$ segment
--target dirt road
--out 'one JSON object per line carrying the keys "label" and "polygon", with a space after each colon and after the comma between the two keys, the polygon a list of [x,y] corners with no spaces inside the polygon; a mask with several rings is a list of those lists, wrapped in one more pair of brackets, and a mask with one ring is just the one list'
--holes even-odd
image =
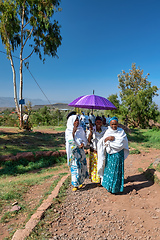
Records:
{"label": "dirt road", "polygon": [[137,169],[142,167],[144,171],[156,158],[160,157],[160,150],[150,150],[150,152],[136,155],[130,155],[125,161],[125,179],[124,192],[119,195],[110,194],[103,187],[99,187],[95,184],[91,184],[90,180],[86,180],[84,187],[76,192],[71,192],[71,186],[68,190],[68,195],[65,203],[61,206],[59,219],[52,223],[52,225],[49,230],[52,234],[52,239],[66,239],[68,240],[72,239],[76,240],[80,239],[99,240],[109,240],[116,239],[127,240],[140,239],[144,240],[148,239],[155,240],[160,240],[160,186],[156,183],[154,184],[150,181],[146,180],[143,174]]}

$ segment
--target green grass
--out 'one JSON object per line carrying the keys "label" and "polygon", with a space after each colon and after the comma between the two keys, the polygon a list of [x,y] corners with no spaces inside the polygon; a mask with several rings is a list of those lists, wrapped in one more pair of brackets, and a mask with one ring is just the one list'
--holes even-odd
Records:
{"label": "green grass", "polygon": [[138,170],[141,174],[142,173],[144,172],[142,168],[138,168]]}
{"label": "green grass", "polygon": [[[42,201],[48,197],[48,196],[53,190],[62,177],[68,173],[59,173],[56,178],[50,186],[49,188],[44,191],[42,191],[42,195],[41,198],[38,198],[35,206],[34,209],[31,209],[28,202],[23,199],[23,196],[25,196],[25,192],[21,193],[22,197],[19,199],[15,199],[19,201],[19,205],[21,206],[21,210],[17,212],[13,212],[7,211],[4,212],[2,217],[1,218],[0,223],[7,224],[8,224],[8,229],[12,224],[12,231],[10,232],[10,236],[5,238],[7,240],[8,238],[8,240],[12,239],[13,235],[17,228],[24,227],[26,223],[34,213],[38,207],[42,204]],[[51,175],[44,177],[42,173],[32,174],[34,173],[32,173],[27,175],[25,173],[24,177],[23,175],[19,176],[17,182],[15,179],[15,182],[9,184],[15,184],[14,187],[15,191],[18,191],[17,186],[21,187],[22,189],[24,185],[27,190],[26,185],[27,185],[29,190],[29,186],[43,184],[47,177],[48,179],[54,175]],[[67,178],[67,179],[61,188],[59,193],[58,198],[57,198],[53,200],[53,204],[60,204],[60,202],[64,199],[65,195],[65,190],[67,189],[70,182],[70,178]],[[25,220],[26,221],[20,224],[22,225],[17,225],[16,222],[11,224],[9,224],[11,219],[18,218],[19,215],[23,215],[27,216]],[[53,211],[55,217],[55,213],[51,205],[51,208],[47,210],[47,214],[45,213],[48,219],[48,212],[50,215],[51,220],[53,216],[51,214]],[[5,204],[7,202],[8,205],[11,205],[11,202],[7,201],[3,203]],[[6,189],[4,190],[9,191],[9,190],[11,186],[12,185],[8,186],[8,190]],[[46,234],[48,232],[47,228],[46,230]],[[22,178],[26,177],[25,178],[25,179]],[[3,207],[5,206],[4,204]]]}
{"label": "green grass", "polygon": [[[29,206],[27,208],[28,202],[25,198],[25,195],[31,187],[37,185],[35,186],[41,185],[47,180],[56,175],[54,173],[55,169],[50,167],[50,171],[43,169],[43,171],[40,171],[36,173],[31,173],[21,174],[15,177],[10,178],[8,177],[5,178],[1,177],[0,180],[0,213],[3,215],[0,221],[1,222],[9,222],[10,219],[14,217],[18,214],[22,212],[27,212],[28,215],[32,215],[35,210],[42,202],[53,190],[56,185],[61,178],[63,176],[68,173],[63,172],[58,174],[56,179],[52,182],[54,183],[49,184],[49,189],[42,190],[42,197],[38,199],[37,203],[35,208],[31,210]],[[11,213],[11,212],[4,210],[5,209],[11,208],[11,204],[16,201],[17,201],[19,206],[20,205],[22,209],[20,211]],[[50,172],[52,168],[52,173],[50,173]]]}
{"label": "green grass", "polygon": [[[26,240],[30,240],[33,239],[38,240],[36,239],[42,240],[46,239],[53,238],[52,234],[48,230],[51,226],[50,224],[54,221],[55,221],[59,218],[60,214],[58,210],[60,208],[60,204],[65,200],[66,196],[66,190],[68,187],[70,183],[70,177],[68,177],[60,189],[58,196],[53,201],[53,206],[45,211],[43,219],[40,221],[32,232],[30,236],[26,238]],[[54,209],[58,209],[57,210],[55,213]]]}
{"label": "green grass", "polygon": [[[19,132],[17,128],[9,128],[18,132],[8,132],[4,133],[3,131],[0,131],[0,143],[1,141],[0,148],[0,155],[6,155],[11,154],[15,155],[19,152],[30,152],[30,151],[34,153],[37,151],[55,151],[60,149],[64,149],[65,142],[64,133],[65,128],[59,127],[54,127],[56,131],[60,131],[57,133],[42,133],[39,131],[43,130],[43,128],[39,128],[38,130],[39,132],[30,131],[32,132],[24,131],[20,131]],[[50,128],[46,128],[44,129],[49,129]]]}
{"label": "green grass", "polygon": [[[50,157],[42,158],[38,159],[33,162],[31,162],[25,159],[21,159],[17,161],[9,161],[3,162],[1,163],[0,174],[0,212],[2,212],[5,206],[7,206],[14,202],[14,201],[23,202],[23,197],[30,187],[32,186],[41,184],[49,178],[53,177],[53,171],[56,171],[60,169],[60,166],[64,164],[63,170],[67,169],[65,162],[66,164],[66,158],[65,156],[63,157]],[[3,218],[6,219],[8,215],[12,216],[16,214],[12,214],[6,213]]]}
{"label": "green grass", "polygon": [[37,126],[39,127],[35,127],[31,130],[51,130],[60,131],[64,132],[66,130],[66,126],[39,126],[41,127]]}
{"label": "green grass", "polygon": [[130,152],[128,153],[133,154],[140,154],[141,152],[137,149],[133,149],[135,150],[130,150]]}
{"label": "green grass", "polygon": [[160,130],[156,129],[133,129],[131,133],[127,135],[129,141],[129,145],[131,148],[135,148],[136,151],[134,152],[130,151],[130,154],[134,154],[139,152],[137,151],[141,152],[142,148],[144,150],[146,150],[150,148],[160,149]]}
{"label": "green grass", "polygon": [[156,170],[160,172],[160,164],[158,164],[156,168]]}
{"label": "green grass", "polygon": [[27,172],[44,168],[50,167],[56,164],[61,164],[66,162],[66,156],[62,156],[64,157],[44,157],[37,159],[36,158],[34,162],[32,162],[26,159],[21,159],[17,161],[11,161],[1,162],[0,167],[0,178],[13,175],[23,174]]}
{"label": "green grass", "polygon": [[151,163],[147,170],[145,171],[147,172],[144,172],[146,178],[152,181],[153,182],[155,182],[159,184],[160,186],[160,179],[154,174],[156,170],[157,171],[160,172],[160,165],[159,163],[156,167],[154,166],[153,168],[153,163]]}
{"label": "green grass", "polygon": [[66,130],[66,126],[57,126],[53,128],[57,131],[65,131]]}

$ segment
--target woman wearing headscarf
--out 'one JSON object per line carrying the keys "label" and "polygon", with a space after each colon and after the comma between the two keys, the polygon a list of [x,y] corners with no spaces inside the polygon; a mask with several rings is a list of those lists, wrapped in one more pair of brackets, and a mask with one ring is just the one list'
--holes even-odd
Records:
{"label": "woman wearing headscarf", "polygon": [[66,147],[67,157],[67,161],[69,168],[70,166],[71,174],[71,184],[75,187],[71,190],[75,191],[79,188],[77,187],[82,187],[82,185],[84,181],[88,176],[87,165],[86,158],[84,150],[84,146],[88,145],[87,144],[87,139],[85,133],[83,129],[79,124],[79,119],[77,115],[70,115],[67,121],[67,128],[65,132]]}
{"label": "woman wearing headscarf", "polygon": [[103,126],[102,125],[102,118],[99,116],[97,116],[95,120],[95,125],[94,127],[91,123],[88,132],[87,130],[87,134],[88,142],[90,143],[90,147],[89,164],[89,177],[91,180],[91,182],[97,183],[101,183],[101,180],[99,174],[98,176],[97,167],[97,145],[98,141],[102,138],[107,128]]}
{"label": "woman wearing headscarf", "polygon": [[126,134],[123,129],[118,127],[118,118],[116,117],[112,117],[109,122],[110,125],[106,131],[102,139],[99,141],[98,146],[98,172],[102,180],[102,186],[106,188],[109,192],[114,193],[123,192],[124,180],[124,161],[127,157],[129,155],[128,140]]}

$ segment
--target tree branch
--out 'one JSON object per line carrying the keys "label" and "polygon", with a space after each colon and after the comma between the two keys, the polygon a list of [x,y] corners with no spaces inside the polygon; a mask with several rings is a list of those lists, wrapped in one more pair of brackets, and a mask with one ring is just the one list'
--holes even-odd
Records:
{"label": "tree branch", "polygon": [[23,48],[30,37],[34,29],[34,26],[31,31],[30,32],[30,33],[26,39],[23,45]]}
{"label": "tree branch", "polygon": [[33,49],[31,53],[29,54],[31,55],[27,55],[29,56],[25,58],[21,61],[23,61],[27,59],[33,54],[35,49]]}
{"label": "tree branch", "polygon": [[28,25],[30,21],[26,22],[26,23],[23,27],[23,29]]}

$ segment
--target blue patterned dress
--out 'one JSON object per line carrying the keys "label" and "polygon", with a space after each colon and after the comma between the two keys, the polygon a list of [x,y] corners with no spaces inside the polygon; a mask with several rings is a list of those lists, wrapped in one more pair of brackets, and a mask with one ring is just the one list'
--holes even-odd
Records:
{"label": "blue patterned dress", "polygon": [[88,177],[87,164],[86,158],[85,154],[84,149],[81,149],[76,146],[73,145],[71,152],[72,150],[72,152],[70,160],[71,179],[71,184],[75,187],[77,187],[83,183],[85,179],[86,178]]}
{"label": "blue patterned dress", "polygon": [[122,151],[112,154],[110,154],[106,153],[106,159],[104,173],[103,177],[102,186],[106,188],[108,191],[109,192],[114,193],[123,192],[124,178],[124,149],[120,150]]}

